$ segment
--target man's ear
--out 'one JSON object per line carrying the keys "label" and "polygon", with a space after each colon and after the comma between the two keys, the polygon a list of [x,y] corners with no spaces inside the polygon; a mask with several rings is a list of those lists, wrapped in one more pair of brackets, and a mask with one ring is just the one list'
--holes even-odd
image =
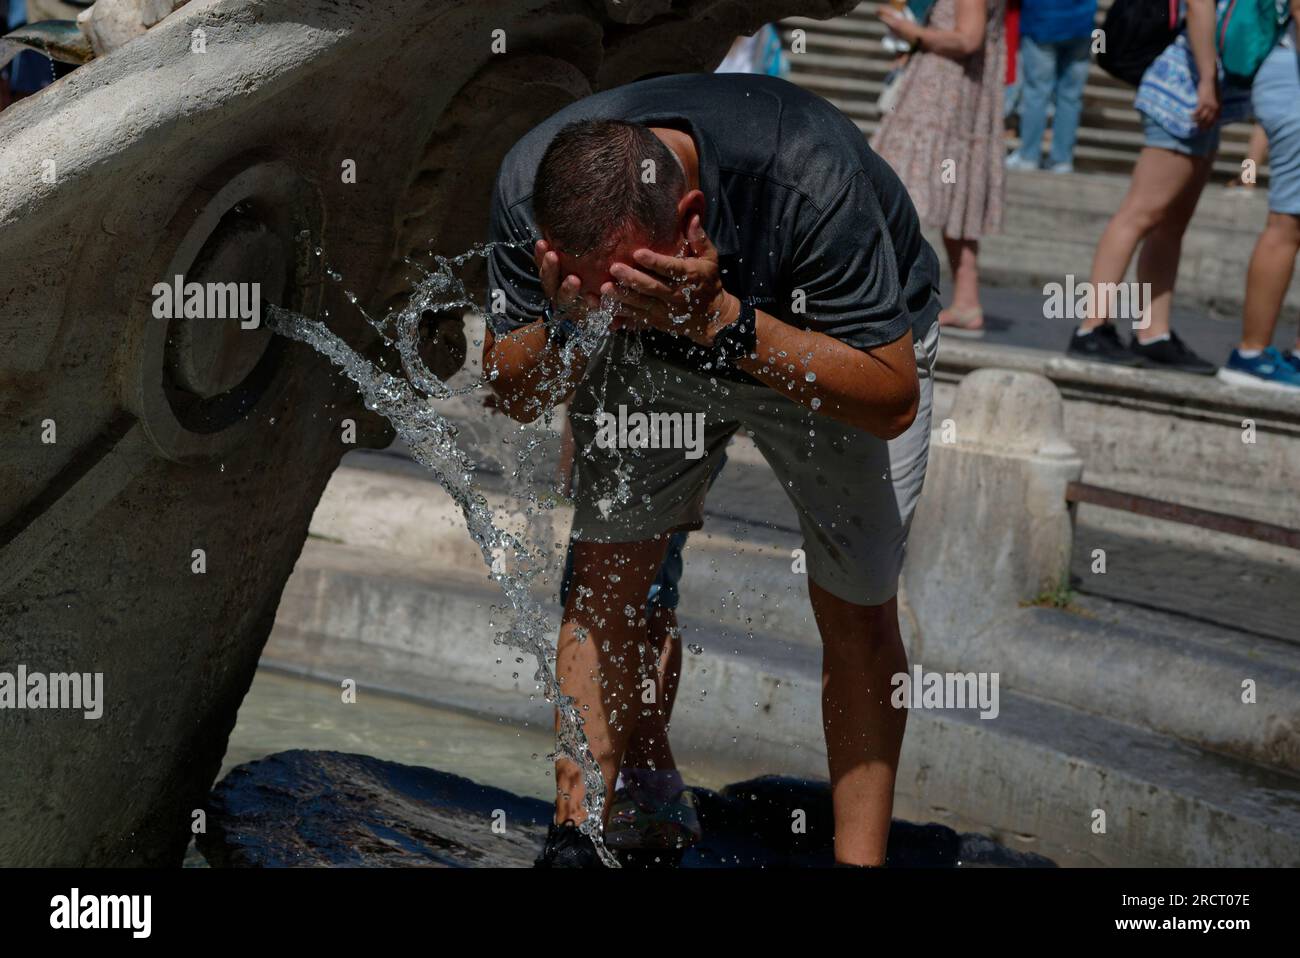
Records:
{"label": "man's ear", "polygon": [[677,233],[680,244],[688,242],[689,226],[694,216],[699,214],[702,224],[706,218],[707,203],[703,192],[698,189],[688,191],[682,196],[677,205]]}

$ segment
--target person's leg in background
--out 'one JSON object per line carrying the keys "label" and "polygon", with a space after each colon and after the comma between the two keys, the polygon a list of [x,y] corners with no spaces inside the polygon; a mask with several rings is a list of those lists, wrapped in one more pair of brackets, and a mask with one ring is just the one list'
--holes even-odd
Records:
{"label": "person's leg in background", "polygon": [[[1252,189],[1256,187],[1258,171],[1264,166],[1268,159],[1268,136],[1261,123],[1255,122],[1252,127],[1245,160],[1249,161],[1249,165],[1243,162],[1243,168],[1223,185],[1229,189]],[[1249,179],[1246,178],[1247,169],[1251,170]]]}
{"label": "person's leg in background", "polygon": [[1049,170],[1056,173],[1073,172],[1073,161],[1079,123],[1083,105],[1083,95],[1090,64],[1090,36],[1053,44],[1057,53],[1054,92],[1055,113],[1052,126],[1053,133],[1051,148],[1047,164]]}
{"label": "person's leg in background", "polygon": [[1161,362],[1158,354],[1156,361],[1159,365],[1212,375],[1216,368],[1181,346],[1171,329],[1171,314],[1183,238],[1203,190],[1211,174],[1214,152],[1203,156],[1191,157],[1192,171],[1158,223],[1148,232],[1137,260],[1137,281],[1151,291],[1147,316],[1143,318],[1143,327],[1134,331],[1134,351],[1146,357],[1152,349],[1163,350],[1171,347],[1187,355],[1173,363]]}
{"label": "person's leg in background", "polygon": [[[1144,147],[1134,167],[1129,189],[1120,207],[1108,222],[1096,249],[1090,279],[1094,288],[1103,283],[1116,284],[1122,282],[1138,246],[1169,214],[1197,177],[1199,166],[1196,158],[1164,148]],[[1118,318],[1108,315],[1105,298],[1095,297],[1093,313],[1082,321],[1079,328],[1086,333]]]}
{"label": "person's leg in background", "polygon": [[1056,50],[1053,44],[1037,44],[1032,38],[1022,35],[1020,45],[1022,90],[1020,108],[1020,148],[1007,159],[1007,167],[1013,169],[1039,169],[1042,158],[1042,141],[1046,130],[1048,102],[1056,82]]}
{"label": "person's leg in background", "polygon": [[[1164,235],[1165,248],[1155,250],[1147,260],[1146,273],[1158,275],[1163,267],[1167,272],[1169,238],[1176,233],[1180,244],[1189,202],[1193,211],[1210,166],[1207,156],[1193,156],[1173,148],[1179,145],[1170,139],[1170,146],[1144,146],[1135,165],[1128,192],[1099,239],[1089,280],[1094,291],[1122,283],[1138,246],[1169,218],[1183,224],[1175,230],[1169,229]],[[1126,365],[1140,365],[1143,360],[1120,341],[1115,320],[1138,320],[1149,323],[1144,331],[1149,337],[1168,331],[1168,297],[1163,315],[1159,314],[1153,302],[1145,317],[1111,317],[1107,296],[1093,295],[1093,309],[1073,333],[1067,350],[1070,355]],[[1148,120],[1148,140],[1162,135]]]}
{"label": "person's leg in background", "polygon": [[1229,383],[1295,390],[1300,388],[1300,342],[1288,356],[1271,346],[1300,250],[1300,79],[1295,51],[1282,47],[1270,54],[1256,76],[1251,96],[1258,123],[1256,129],[1266,134],[1266,153],[1270,156],[1269,216],[1254,248],[1247,273],[1242,338],[1218,376]]}
{"label": "person's leg in background", "polygon": [[[1015,80],[1007,84],[1004,93],[1004,104],[1003,115],[1004,121],[1009,121],[1013,116],[1017,117],[1017,123],[1019,123],[1019,113],[1023,87],[1023,69],[1017,60],[1015,67],[1016,76]],[[1007,133],[1008,139],[1011,134],[1008,129]]]}
{"label": "person's leg in background", "polygon": [[1248,269],[1243,322],[1243,332],[1240,349],[1248,351],[1263,351],[1271,346],[1277,324],[1293,274],[1296,258],[1300,251],[1300,215],[1271,211],[1254,249]]}
{"label": "person's leg in background", "polygon": [[983,334],[983,315],[979,293],[978,254],[979,242],[975,239],[959,239],[944,235],[943,240],[953,280],[953,291],[951,303],[939,314],[939,323],[944,329],[957,333]]}

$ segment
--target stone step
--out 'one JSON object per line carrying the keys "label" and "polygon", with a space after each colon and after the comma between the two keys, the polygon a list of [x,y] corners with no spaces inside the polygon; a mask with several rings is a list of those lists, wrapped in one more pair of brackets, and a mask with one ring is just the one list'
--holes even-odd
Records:
{"label": "stone step", "polygon": [[[993,834],[1014,850],[1038,852],[1065,864],[1191,866],[1287,866],[1300,862],[1300,779],[1222,757],[1107,718],[1091,715],[1003,688],[997,719],[985,720],[970,712],[912,709],[900,768],[896,814]],[[473,710],[517,721],[546,723],[549,707],[536,692],[530,662],[517,663],[510,652],[491,646],[494,592],[384,553],[310,539],[285,592],[263,663],[327,679],[355,678],[361,688],[376,688]],[[755,763],[790,774],[825,777],[819,710],[820,672],[815,648],[716,630],[700,639],[701,654],[686,654],[673,731],[675,748],[750,756]],[[1099,810],[1105,814],[1105,834],[1093,833]]]}
{"label": "stone step", "polygon": [[[934,417],[940,422],[951,415],[956,382],[973,369],[994,367],[1038,373],[1052,379],[1065,399],[1065,429],[1069,441],[1085,460],[1085,480],[1117,489],[1300,529],[1300,503],[1295,496],[1292,477],[1300,473],[1300,397],[1260,392],[1219,382],[1215,378],[1087,363],[1044,350],[951,340],[940,345]],[[1126,528],[1135,533],[1152,527],[1151,522],[1129,515]],[[1256,431],[1254,443],[1243,443],[1243,423],[1248,419]],[[1171,535],[1181,526],[1163,522],[1160,527]],[[1213,542],[1198,530],[1196,540],[1206,547]]]}

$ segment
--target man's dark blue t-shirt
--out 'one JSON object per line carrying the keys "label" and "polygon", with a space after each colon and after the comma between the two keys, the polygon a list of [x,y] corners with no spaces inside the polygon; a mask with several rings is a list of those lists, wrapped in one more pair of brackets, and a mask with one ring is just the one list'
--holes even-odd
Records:
{"label": "man's dark blue t-shirt", "polygon": [[[693,138],[699,155],[700,187],[706,198],[705,229],[718,250],[725,288],[735,296],[764,298],[763,310],[796,327],[822,332],[860,349],[894,342],[910,328],[919,343],[938,317],[938,261],[922,235],[916,211],[896,173],[870,148],[858,127],[825,100],[791,83],[773,77],[741,74],[687,74],[643,80],[587,97],[559,111],[520,139],[502,161],[492,200],[490,239],[524,241],[523,248],[497,247],[488,258],[488,304],[497,288],[503,292],[505,314],[489,312],[496,333],[502,334],[538,319],[545,302],[534,262],[532,244],[540,235],[532,210],[534,174],[547,147],[560,128],[582,118],[616,119],[683,130]],[[704,350],[682,337],[652,331],[641,335],[653,353],[692,370],[709,361]],[[731,377],[749,380],[742,372],[730,371]]]}

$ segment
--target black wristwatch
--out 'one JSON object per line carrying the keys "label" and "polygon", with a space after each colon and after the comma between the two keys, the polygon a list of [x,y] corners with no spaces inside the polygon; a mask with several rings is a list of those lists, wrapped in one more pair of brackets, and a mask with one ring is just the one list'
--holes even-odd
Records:
{"label": "black wristwatch", "polygon": [[740,298],[740,313],[737,319],[720,330],[714,337],[713,344],[716,364],[736,367],[741,359],[751,356],[757,351],[756,314],[755,300],[751,298]]}
{"label": "black wristwatch", "polygon": [[552,308],[551,302],[547,302],[542,311],[542,317],[544,326],[547,331],[547,344],[562,349],[577,329],[577,325],[567,314],[561,313],[557,314]]}

